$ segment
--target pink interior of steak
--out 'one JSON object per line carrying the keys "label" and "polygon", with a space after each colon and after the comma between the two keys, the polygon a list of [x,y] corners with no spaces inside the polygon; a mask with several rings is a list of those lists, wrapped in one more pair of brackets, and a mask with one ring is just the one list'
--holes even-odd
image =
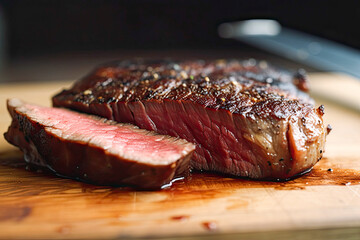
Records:
{"label": "pink interior of steak", "polygon": [[[113,154],[117,154],[124,158],[151,164],[168,164],[175,161],[184,156],[194,149],[194,146],[184,140],[176,139],[169,136],[160,135],[126,124],[118,124],[88,115],[78,113],[64,109],[42,107],[29,104],[22,104],[24,105],[16,110],[26,113],[33,120],[41,123],[46,126],[46,130],[63,138],[74,141],[78,141],[103,148]],[[10,100],[13,105],[15,100]]]}
{"label": "pink interior of steak", "polygon": [[182,62],[151,64],[138,62],[130,63],[123,62],[98,68],[92,73],[74,84],[72,88],[65,90],[53,97],[53,105],[65,107],[102,116],[120,122],[133,123],[141,128],[185,139],[197,145],[191,164],[196,169],[214,171],[253,178],[286,179],[311,168],[322,156],[325,139],[325,131],[322,119],[313,106],[313,100],[293,84],[294,79],[300,81],[297,77],[259,65],[233,60],[216,62]]}
{"label": "pink interior of steak", "polygon": [[[323,146],[324,136],[322,132],[317,133],[315,138],[301,144],[297,143],[298,147],[306,148],[307,150],[304,156],[297,156],[289,151],[289,146],[294,147],[288,136],[289,124],[288,119],[279,119],[273,116],[266,117],[248,116],[237,114],[233,114],[226,110],[222,109],[217,110],[204,108],[200,105],[189,102],[179,101],[165,101],[160,104],[158,101],[148,101],[144,102],[132,102],[126,103],[132,114],[130,122],[142,128],[185,139],[197,145],[191,164],[195,169],[208,170],[254,178],[264,178],[268,177],[286,179],[312,167],[318,159],[319,152]],[[321,118],[312,110],[299,108],[297,114],[306,116],[304,124],[295,128],[302,132],[313,130],[323,131]],[[121,112],[125,102],[118,102],[114,107],[117,111],[113,118],[117,121],[124,121],[125,112]],[[283,111],[288,111],[290,103],[279,102],[272,105],[277,108],[277,115]],[[308,121],[315,123],[307,125]],[[316,141],[320,144],[311,144]]]}

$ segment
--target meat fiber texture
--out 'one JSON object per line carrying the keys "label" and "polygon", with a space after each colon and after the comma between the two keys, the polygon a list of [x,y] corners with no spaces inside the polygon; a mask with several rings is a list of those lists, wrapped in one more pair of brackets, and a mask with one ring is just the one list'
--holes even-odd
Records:
{"label": "meat fiber texture", "polygon": [[195,169],[210,171],[255,179],[285,180],[309,170],[322,158],[327,130],[323,122],[323,106],[315,109],[313,100],[307,95],[308,82],[303,70],[292,74],[269,67],[266,62],[259,62],[252,59],[241,61],[236,60],[200,61],[145,61],[141,60],[114,62],[100,66],[88,75],[78,81],[69,89],[64,90],[53,97],[53,106],[64,107],[101,116],[115,121],[135,124],[141,128],[184,139],[197,145],[190,165]]}
{"label": "meat fiber texture", "polygon": [[174,178],[189,174],[189,162],[195,146],[187,141],[150,132],[129,124],[120,124],[103,118],[75,112],[67,109],[42,107],[25,103],[17,99],[10,99],[8,103],[8,109],[13,120],[8,132],[4,134],[6,140],[20,148],[24,153],[25,160],[31,163],[46,167],[61,175],[103,185],[130,185],[145,189],[157,189],[169,185]]}

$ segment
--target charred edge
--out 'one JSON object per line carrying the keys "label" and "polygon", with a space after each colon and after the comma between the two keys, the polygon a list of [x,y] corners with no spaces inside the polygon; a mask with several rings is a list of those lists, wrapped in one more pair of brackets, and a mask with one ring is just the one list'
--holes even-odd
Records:
{"label": "charred edge", "polygon": [[306,72],[304,69],[299,69],[293,76],[293,84],[300,90],[306,92],[308,92],[310,88]]}
{"label": "charred edge", "polygon": [[[257,179],[256,180],[256,181],[265,182],[287,182],[298,178],[312,171],[313,167],[308,168],[290,177],[284,178],[278,178],[268,177]],[[216,171],[206,171],[202,170],[192,169],[190,173],[190,177],[192,173],[193,174],[200,173],[212,174],[226,178],[238,179],[254,181],[254,179],[250,177],[246,176],[235,176],[231,174],[224,173]]]}
{"label": "charred edge", "polygon": [[327,131],[327,135],[331,132],[333,128],[332,127],[330,124],[328,124],[326,129]]}
{"label": "charred edge", "polygon": [[324,105],[320,105],[318,109],[317,110],[318,114],[322,116],[324,115],[324,109],[325,111]]}
{"label": "charred edge", "polygon": [[292,176],[288,178],[282,179],[278,179],[280,178],[273,180],[275,179],[270,180],[272,179],[263,179],[267,181],[280,182],[286,182],[292,180],[293,180],[302,176],[310,172],[312,172],[310,171],[314,168],[311,168],[313,167],[309,168],[303,171]]}

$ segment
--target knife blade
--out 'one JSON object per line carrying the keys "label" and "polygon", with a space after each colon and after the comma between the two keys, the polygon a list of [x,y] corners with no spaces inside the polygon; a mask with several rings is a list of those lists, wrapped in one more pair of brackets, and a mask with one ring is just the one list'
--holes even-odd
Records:
{"label": "knife blade", "polygon": [[277,21],[265,19],[255,19],[243,21],[226,23],[219,25],[218,30],[219,35],[224,38],[230,38],[235,39],[264,50],[312,67],[323,71],[340,72],[348,74],[360,79],[360,51],[338,43],[322,38],[281,26]]}

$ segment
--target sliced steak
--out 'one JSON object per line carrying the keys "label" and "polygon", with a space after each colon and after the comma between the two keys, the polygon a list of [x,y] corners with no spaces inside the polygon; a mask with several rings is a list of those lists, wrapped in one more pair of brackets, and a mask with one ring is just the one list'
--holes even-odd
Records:
{"label": "sliced steak", "polygon": [[123,184],[136,186],[145,189],[159,188],[170,183],[174,177],[185,175],[189,172],[189,162],[195,146],[187,141],[150,132],[129,124],[121,124],[101,118],[71,111],[66,109],[42,107],[22,102],[16,99],[10,99],[8,103],[8,109],[13,120],[8,132],[4,134],[6,140],[20,148],[24,153],[25,161],[46,167],[61,175],[103,185],[119,185]]}
{"label": "sliced steak", "polygon": [[294,75],[273,69],[263,63],[259,64],[253,60],[243,61],[216,61],[212,62],[196,61],[174,62],[168,61],[148,62],[140,60],[118,62],[100,66],[87,76],[75,83],[70,89],[64,90],[53,97],[53,106],[65,107],[88,113],[96,114],[115,121],[135,124],[141,128],[185,139],[197,145],[191,164],[195,169],[212,171],[257,179],[287,179],[310,169],[323,156],[326,131],[322,118],[323,113],[322,108],[318,109],[314,108],[313,101],[305,92],[309,86],[303,71]]}

